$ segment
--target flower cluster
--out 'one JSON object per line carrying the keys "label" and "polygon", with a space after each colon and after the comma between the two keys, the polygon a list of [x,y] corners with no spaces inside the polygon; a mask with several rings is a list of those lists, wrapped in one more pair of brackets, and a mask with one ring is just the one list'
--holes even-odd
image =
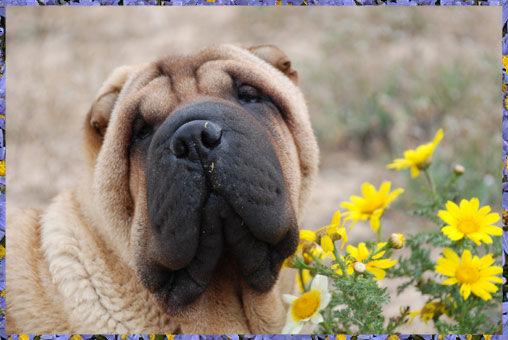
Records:
{"label": "flower cluster", "polygon": [[[420,171],[424,171],[433,196],[426,212],[429,219],[438,224],[441,230],[421,235],[414,235],[411,240],[411,256],[403,262],[397,273],[410,278],[410,282],[417,282],[416,287],[422,294],[429,296],[427,303],[420,309],[410,313],[411,318],[418,316],[425,322],[433,320],[439,331],[460,330],[464,332],[476,330],[480,322],[484,326],[489,323],[485,319],[485,310],[492,306],[493,295],[500,289],[495,285],[504,282],[498,275],[502,273],[502,267],[494,265],[496,254],[490,250],[494,237],[503,235],[502,228],[495,225],[500,219],[500,215],[492,211],[489,205],[481,206],[478,198],[460,199],[460,195],[449,197],[447,190],[437,190],[429,168],[434,150],[443,137],[443,131],[439,129],[433,141],[405,152],[404,157],[407,161],[411,159],[415,160],[411,168],[411,177],[417,177]],[[440,257],[433,263],[430,251],[421,249],[422,246],[444,246]],[[465,171],[464,166],[456,165],[447,184],[454,183]],[[445,277],[440,283],[423,276],[424,272],[432,270]],[[397,160],[387,167],[401,171],[404,167],[394,167]],[[440,318],[443,314],[455,322],[448,323]],[[479,312],[473,317],[464,314],[465,310],[470,313],[475,310]],[[433,208],[439,208],[436,214]],[[488,248],[481,248],[484,244]],[[470,295],[474,296],[472,301]],[[408,286],[403,286],[401,290]]]}
{"label": "flower cluster", "polygon": [[[465,171],[464,166],[454,165],[447,180],[435,182],[430,169],[436,148],[444,137],[444,131],[439,128],[432,141],[403,152],[403,157],[396,159],[386,167],[399,171],[409,169],[411,178],[415,179],[423,172],[425,176],[422,185],[427,188],[418,192],[424,196],[418,201],[424,205],[416,212],[438,226],[433,230],[406,236],[401,233],[394,233],[385,239],[382,232],[382,217],[393,202],[405,191],[401,188],[392,189],[391,181],[385,181],[377,187],[367,181],[361,185],[361,195],[354,195],[340,204],[340,209],[335,212],[329,224],[316,230],[305,229],[300,231],[300,242],[296,253],[286,261],[286,266],[296,269],[297,295],[283,295],[283,300],[289,305],[284,333],[299,333],[307,325],[317,325],[322,333],[340,333],[363,332],[392,333],[399,327],[417,317],[427,323],[432,321],[440,332],[468,333],[494,329],[500,324],[491,324],[487,315],[495,306],[494,295],[498,294],[502,268],[495,265],[496,252],[493,237],[502,236],[502,229],[496,225],[500,219],[500,215],[492,211],[489,205],[481,206],[479,198],[463,199],[456,192],[452,195],[449,187],[455,184]],[[377,283],[386,278],[404,278],[408,280],[398,287],[398,293],[413,285],[427,300],[420,309],[411,310],[410,306],[401,307],[400,315],[386,320],[382,315],[382,306],[390,302],[390,297],[385,289]],[[376,238],[349,245],[348,234],[361,221],[370,226]],[[396,251],[407,246],[408,251],[399,255],[398,259],[392,258]],[[442,249],[440,257],[436,258],[435,253],[438,248]],[[424,192],[431,193],[427,198]],[[493,326],[488,329],[482,327]]]}
{"label": "flower cluster", "polygon": [[300,231],[300,241],[296,254],[286,261],[286,266],[298,269],[296,279],[299,295],[284,295],[283,300],[289,305],[287,319],[283,333],[299,333],[307,322],[318,325],[328,321],[324,319],[323,311],[328,308],[334,308],[338,301],[331,302],[332,295],[329,291],[329,280],[345,279],[355,280],[359,278],[370,280],[374,282],[384,279],[386,275],[386,270],[396,265],[397,261],[386,257],[389,250],[402,248],[406,239],[403,234],[393,234],[387,242],[361,242],[357,245],[348,244],[348,231],[360,221],[369,221],[372,229],[380,235],[381,218],[388,207],[403,191],[399,188],[391,191],[391,182],[387,181],[382,183],[378,189],[371,183],[363,183],[361,188],[362,196],[351,196],[350,200],[341,204],[345,211],[337,210],[333,215],[329,224],[314,231],[306,229]]}

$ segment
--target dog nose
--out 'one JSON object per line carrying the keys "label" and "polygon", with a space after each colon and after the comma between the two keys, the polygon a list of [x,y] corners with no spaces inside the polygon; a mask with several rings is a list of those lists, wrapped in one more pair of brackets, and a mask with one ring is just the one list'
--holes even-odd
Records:
{"label": "dog nose", "polygon": [[195,151],[201,156],[206,154],[211,150],[219,145],[221,141],[222,131],[221,127],[215,123],[205,120],[193,120],[195,121],[188,122],[180,126],[173,135],[170,144],[170,150],[176,157],[181,158],[189,157],[192,152]]}

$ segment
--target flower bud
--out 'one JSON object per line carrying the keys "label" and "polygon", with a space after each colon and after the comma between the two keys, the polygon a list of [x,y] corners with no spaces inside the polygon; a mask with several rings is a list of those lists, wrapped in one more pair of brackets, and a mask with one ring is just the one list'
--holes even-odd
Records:
{"label": "flower bud", "polygon": [[318,245],[312,242],[310,242],[304,241],[303,245],[302,246],[302,255],[306,264],[311,264],[313,261],[313,256],[318,257],[320,252],[318,248]]}
{"label": "flower bud", "polygon": [[399,233],[394,233],[390,235],[389,241],[391,246],[396,249],[400,249],[404,247],[405,243],[405,237],[403,234]]}
{"label": "flower bud", "polygon": [[327,233],[326,227],[322,227],[316,231],[316,240],[315,242],[319,243],[322,237],[328,234]]}
{"label": "flower bud", "polygon": [[302,244],[302,253],[311,253],[311,252],[317,245],[315,243],[311,242],[304,241]]}
{"label": "flower bud", "polygon": [[356,262],[353,264],[353,268],[356,273],[364,273],[366,271],[366,267],[364,263],[360,262]]}
{"label": "flower bud", "polygon": [[465,167],[459,164],[456,164],[453,169],[454,174],[458,176],[461,176],[465,171]]}

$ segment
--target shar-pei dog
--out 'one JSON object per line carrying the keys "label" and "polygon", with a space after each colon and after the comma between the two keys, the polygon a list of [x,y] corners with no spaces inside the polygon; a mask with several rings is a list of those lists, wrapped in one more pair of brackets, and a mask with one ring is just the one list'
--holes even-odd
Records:
{"label": "shar-pei dog", "polygon": [[276,333],[282,330],[286,312],[280,298],[280,273],[283,261],[295,251],[298,241],[298,225],[318,164],[318,149],[303,95],[296,85],[298,76],[287,56],[275,46],[264,45],[247,48],[221,44],[190,55],[172,55],[141,65],[120,67],[111,73],[98,92],[84,123],[84,171],[73,189],[59,194],[44,211],[9,211],[7,238],[7,331],[14,333]]}

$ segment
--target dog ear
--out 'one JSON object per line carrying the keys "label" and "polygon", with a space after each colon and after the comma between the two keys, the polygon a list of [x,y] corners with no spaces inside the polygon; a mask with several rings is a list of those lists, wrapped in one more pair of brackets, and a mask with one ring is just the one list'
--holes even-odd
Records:
{"label": "dog ear", "polygon": [[129,77],[136,68],[133,66],[123,66],[115,69],[108,77],[102,85],[97,94],[86,117],[85,124],[85,147],[91,160],[95,160],[101,146],[109,123],[110,117],[119,94]]}
{"label": "dog ear", "polygon": [[286,54],[282,50],[277,47],[273,45],[259,45],[248,48],[249,51],[254,54],[258,57],[269,63],[275,67],[283,73],[289,78],[297,85],[298,79],[298,75],[297,71],[292,68],[292,64],[290,60]]}

